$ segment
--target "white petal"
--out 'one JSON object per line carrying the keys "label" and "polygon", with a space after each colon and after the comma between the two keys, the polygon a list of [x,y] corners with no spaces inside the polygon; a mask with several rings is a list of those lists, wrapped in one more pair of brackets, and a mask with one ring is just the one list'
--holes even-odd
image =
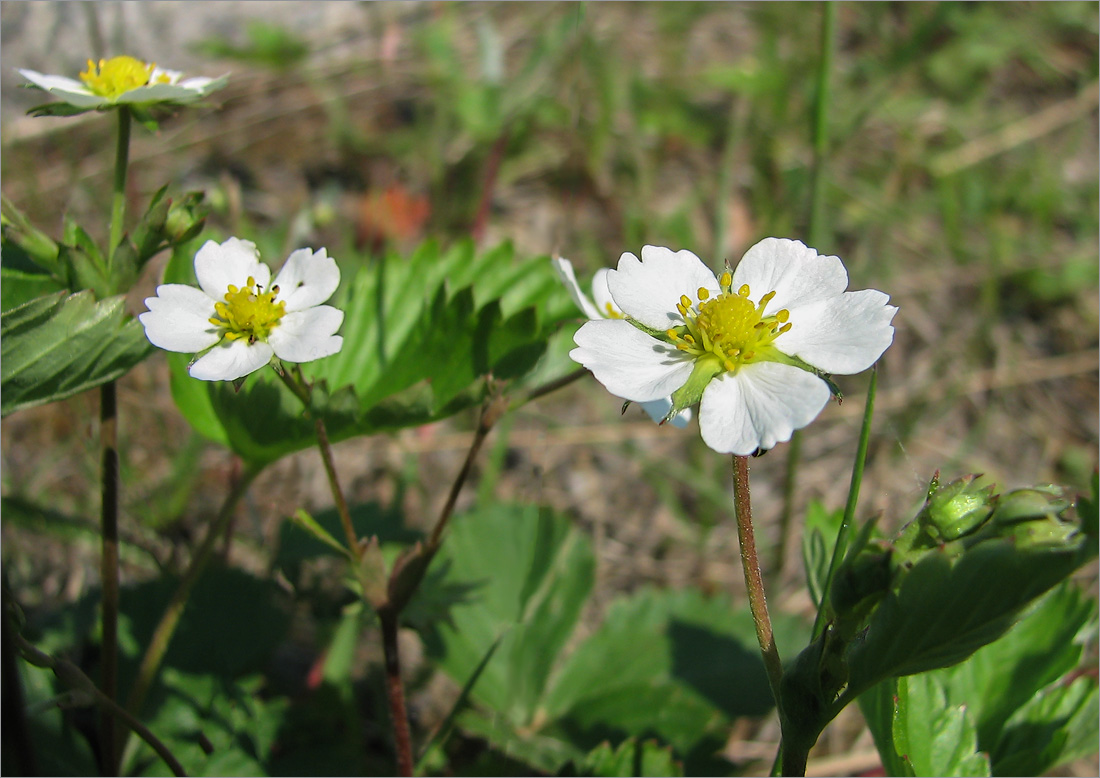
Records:
{"label": "white petal", "polygon": [[751,454],[757,449],[770,449],[778,443],[789,440],[793,431],[806,425],[818,415],[830,397],[829,389],[823,381],[812,374],[791,366],[772,362],[763,362],[745,366],[736,375],[727,373],[711,381],[704,391],[700,404],[700,430],[704,442],[717,452],[744,456]]}
{"label": "white petal", "polygon": [[793,315],[793,308],[837,296],[846,290],[848,283],[847,273],[839,257],[820,255],[813,249],[798,241],[774,238],[766,238],[747,251],[733,273],[733,291],[746,283],[750,288],[750,299],[756,303],[765,294],[773,290],[777,293],[765,309],[766,316],[786,307]]}
{"label": "white petal", "polygon": [[342,311],[331,306],[323,305],[285,315],[267,338],[278,358],[295,363],[305,363],[337,353],[342,347],[342,337],[335,335],[343,320],[344,315]]}
{"label": "white petal", "polygon": [[572,264],[568,259],[558,257],[551,260],[553,267],[562,283],[566,288],[577,307],[581,309],[585,316],[590,319],[598,319],[603,318],[593,303],[583,292],[578,284]]}
{"label": "white petal", "polygon": [[270,269],[259,261],[259,254],[254,243],[231,237],[221,244],[209,240],[197,251],[195,259],[195,272],[200,286],[214,301],[223,301],[229,285],[244,287],[249,277],[266,290],[270,279]]}
{"label": "white petal", "polygon": [[177,284],[168,284],[157,287],[157,296],[145,299],[145,303],[149,310],[138,317],[145,329],[147,337],[155,346],[171,351],[187,353],[197,353],[217,343],[220,338],[217,328],[208,321],[215,313],[214,302],[203,292],[193,287]]}
{"label": "white petal", "polygon": [[863,290],[845,293],[839,297],[790,310],[792,329],[775,339],[775,346],[785,353],[796,356],[822,371],[837,374],[853,374],[869,368],[893,342],[894,328],[889,324],[898,309],[887,304],[889,296],[877,290]]}
{"label": "white petal", "polygon": [[[660,423],[667,415],[672,406],[671,398],[664,398],[664,399],[641,403],[640,405],[653,421]],[[678,428],[682,428],[686,427],[692,417],[692,410],[689,408],[683,410],[672,419],[669,423]]]}
{"label": "white petal", "polygon": [[154,83],[129,90],[118,96],[116,103],[141,103],[164,102],[184,103],[199,100],[202,96],[201,91],[190,89],[181,84],[161,83]]}
{"label": "white petal", "polygon": [[695,254],[686,250],[675,252],[663,247],[644,246],[641,260],[632,254],[624,253],[620,258],[617,269],[609,273],[608,286],[618,308],[641,323],[661,331],[684,322],[675,308],[682,295],[686,295],[694,301],[699,288],[705,288],[715,296],[719,291],[716,277]]}
{"label": "white petal", "polygon": [[610,268],[600,268],[595,272],[592,282],[592,295],[595,306],[600,318],[611,318],[613,313],[621,318],[622,312],[614,302],[608,284],[608,279],[611,272]]}
{"label": "white petal", "polygon": [[189,374],[196,379],[211,381],[220,380],[230,381],[243,377],[268,364],[273,354],[273,349],[269,344],[259,341],[249,345],[247,339],[224,340],[196,361],[189,369]]}
{"label": "white petal", "polygon": [[93,107],[108,104],[107,100],[101,96],[93,94],[83,83],[67,77],[42,74],[32,70],[20,69],[17,71],[29,81],[40,88],[62,99],[69,104],[81,107]]}
{"label": "white petal", "polygon": [[594,375],[612,394],[631,401],[644,402],[666,398],[683,385],[691,373],[693,362],[688,355],[651,337],[624,320],[598,320],[585,323],[573,337],[579,348],[570,351],[570,357],[592,371]]}
{"label": "white petal", "polygon": [[273,285],[280,288],[276,299],[287,303],[286,308],[288,312],[301,311],[324,302],[334,293],[340,282],[340,272],[335,260],[327,256],[326,249],[322,248],[315,253],[310,249],[298,249],[291,254],[274,280]]}
{"label": "white petal", "polygon": [[158,67],[154,67],[149,79],[151,83],[159,83],[162,77],[167,76],[169,84],[177,84],[182,76],[182,72]]}

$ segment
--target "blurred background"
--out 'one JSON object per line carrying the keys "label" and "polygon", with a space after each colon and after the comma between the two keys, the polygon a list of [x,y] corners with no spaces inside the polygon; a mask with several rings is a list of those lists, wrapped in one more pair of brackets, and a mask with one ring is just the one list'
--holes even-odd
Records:
{"label": "blurred background", "polygon": [[[646,243],[691,249],[715,269],[767,235],[809,241],[814,108],[823,8],[809,3],[25,2],[0,5],[2,192],[48,233],[58,234],[67,212],[100,239],[105,235],[115,124],[93,113],[74,118],[29,118],[24,111],[49,99],[21,86],[16,67],[76,77],[88,59],[125,53],[195,76],[230,74],[229,86],[201,106],[167,118],[156,134],[135,126],[131,154],[132,203],[142,203],[163,184],[206,191],[211,236],[251,236],[275,265],[298,245],[324,246],[343,264],[411,250],[429,237],[447,245],[469,237],[486,249],[510,240],[521,262],[568,256],[583,279]],[[882,512],[888,528],[912,518],[936,469],[946,478],[977,472],[1004,489],[1046,481],[1083,489],[1098,460],[1098,6],[1089,2],[951,3],[838,3],[820,217],[813,240],[818,251],[843,257],[854,289],[880,288],[899,306],[894,346],[884,355],[860,518]],[[585,619],[594,625],[611,598],[646,585],[736,593],[742,587],[726,459],[705,449],[696,429],[658,428],[587,378],[526,408],[493,433],[492,452],[462,504],[487,496],[550,505],[570,516],[595,544],[597,585]],[[3,420],[4,568],[26,606],[60,608],[97,584],[97,399],[94,392]],[[194,536],[217,509],[232,462],[228,454],[201,440],[174,411],[163,357],[154,356],[119,382],[125,537],[139,552],[124,556],[124,581],[139,581],[180,565]],[[797,542],[801,513],[812,500],[843,506],[868,377],[839,379],[847,401],[829,406],[803,436],[792,524],[782,531],[786,446],[753,461],[754,510],[778,611],[808,612]],[[465,415],[430,427],[338,445],[339,467],[354,500],[399,503],[413,524],[434,514],[462,460],[475,416]],[[264,570],[285,518],[298,505],[320,510],[331,504],[317,455],[305,451],[270,468],[257,480],[226,556],[244,569]],[[307,663],[321,650],[317,615],[302,615],[282,650]],[[860,750],[858,723],[822,743],[825,753]],[[165,263],[155,260],[130,301],[138,313]],[[446,695],[426,680],[416,691],[426,720]],[[65,521],[43,522],[33,506],[46,506]]]}

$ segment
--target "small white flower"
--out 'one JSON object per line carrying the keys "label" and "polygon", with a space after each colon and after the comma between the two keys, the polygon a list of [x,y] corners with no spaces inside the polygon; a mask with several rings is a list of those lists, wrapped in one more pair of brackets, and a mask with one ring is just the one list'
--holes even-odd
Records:
{"label": "small white flower", "polygon": [[35,86],[59,98],[70,105],[90,110],[124,104],[172,103],[181,104],[193,102],[222,87],[227,83],[227,75],[214,79],[202,77],[183,79],[181,72],[162,69],[151,63],[147,63],[128,56],[119,56],[97,62],[88,60],[88,70],[80,74],[80,81],[63,76],[42,74],[26,68],[17,71]]}
{"label": "small white flower", "polygon": [[[611,270],[607,268],[598,269],[594,275],[592,283],[592,300],[580,289],[570,260],[558,257],[552,260],[554,268],[575,303],[589,319],[595,320],[606,319],[622,319],[623,315],[612,299],[608,286],[607,279]],[[668,415],[673,403],[669,397],[656,400],[639,403],[642,408],[655,422],[662,423]],[[691,408],[685,408],[670,420],[673,425],[680,428],[686,427],[692,416]]]}
{"label": "small white flower", "polygon": [[699,403],[700,430],[705,443],[718,452],[746,455],[771,448],[817,417],[830,397],[830,387],[818,374],[853,374],[871,367],[893,341],[892,319],[897,310],[884,293],[874,290],[847,292],[848,276],[839,257],[822,255],[798,241],[768,238],[750,248],[732,274],[727,271],[718,278],[692,252],[645,245],[641,259],[624,252],[616,270],[608,272],[607,283],[613,302],[628,318],[587,322],[577,331],[571,358],[587,367],[612,394],[641,403],[672,396],[671,414]]}
{"label": "small white flower", "polygon": [[324,250],[298,249],[291,254],[270,287],[271,270],[261,261],[255,244],[231,237],[222,244],[207,241],[195,255],[195,270],[200,288],[179,284],[158,285],[156,296],[145,299],[149,311],[138,316],[151,343],[173,352],[202,353],[189,367],[190,376],[203,380],[237,380],[263,367],[275,357],[293,363],[309,362],[341,351],[342,337],[335,334],[344,320],[342,310],[323,304],[334,293],[340,282],[339,268]]}

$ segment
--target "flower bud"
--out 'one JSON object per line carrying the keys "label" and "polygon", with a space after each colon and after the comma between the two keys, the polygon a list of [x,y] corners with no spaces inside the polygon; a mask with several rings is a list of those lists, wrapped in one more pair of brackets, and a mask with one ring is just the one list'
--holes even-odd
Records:
{"label": "flower bud", "polygon": [[919,517],[922,526],[934,540],[951,541],[969,534],[981,526],[992,513],[994,500],[991,487],[978,488],[974,483],[976,475],[965,476],[937,489],[930,496]]}

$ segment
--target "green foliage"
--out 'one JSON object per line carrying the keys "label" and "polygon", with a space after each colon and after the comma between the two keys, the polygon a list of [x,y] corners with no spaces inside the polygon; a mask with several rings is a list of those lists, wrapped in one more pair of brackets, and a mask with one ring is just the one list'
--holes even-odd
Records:
{"label": "green foliage", "polygon": [[978,650],[968,660],[946,669],[882,682],[860,697],[860,704],[889,775],[1042,775],[1059,765],[1096,752],[1097,682],[1085,676],[1069,681],[1082,658],[1083,636],[1095,632],[1096,604],[1067,583],[1047,595],[1006,635]]}
{"label": "green foliage", "polygon": [[0,384],[3,398],[0,411],[4,416],[17,410],[63,399],[118,378],[151,353],[152,349],[140,324],[126,314],[122,296],[97,301],[89,290],[72,295],[61,292],[39,297],[0,315]]}
{"label": "green foliage", "polygon": [[680,776],[684,774],[682,768],[674,758],[670,748],[661,746],[652,740],[640,741],[630,737],[614,749],[606,742],[587,754],[581,763],[569,766],[558,775],[567,776],[598,776],[602,778],[610,778],[636,776]]}
{"label": "green foliage", "polygon": [[[563,519],[535,509],[495,506],[457,517],[438,560],[450,564],[443,582],[472,585],[471,599],[452,608],[449,623],[436,625],[427,640],[441,667],[460,683],[476,672],[481,673],[469,696],[480,708],[462,713],[457,723],[469,732],[488,739],[497,749],[540,770],[557,771],[568,760],[581,764],[576,748],[596,748],[604,739],[616,744],[629,737],[656,737],[697,770],[716,769],[711,755],[719,749],[733,717],[766,715],[772,705],[766,677],[755,646],[754,628],[748,610],[732,608],[727,597],[709,598],[694,590],[675,592],[647,589],[612,604],[599,628],[562,659],[556,659],[576,629],[578,616],[589,594],[593,562],[587,540]],[[806,625],[794,618],[778,618],[774,627],[782,650],[789,650],[805,639]],[[492,575],[487,575],[484,559],[493,559]]]}
{"label": "green foliage", "polygon": [[200,54],[216,59],[228,59],[265,66],[278,71],[287,71],[299,66],[309,53],[309,44],[293,32],[282,26],[260,19],[253,19],[246,24],[244,30],[247,41],[242,46],[222,37],[214,37],[204,41],[195,47]]}
{"label": "green foliage", "polygon": [[[535,366],[546,347],[547,339],[569,310],[566,296],[545,258],[514,262],[508,245],[478,255],[468,241],[445,252],[428,243],[408,258],[391,255],[347,278],[331,303],[345,312],[342,350],[337,355],[302,366],[306,379],[314,384],[313,410],[322,414],[332,440],[428,423],[481,403],[492,390],[491,382],[515,383]],[[314,424],[303,414],[301,403],[271,371],[256,371],[238,391],[230,383],[197,381],[186,374],[186,358],[170,357],[173,396],[182,413],[201,434],[228,446],[247,461],[259,466],[315,443]],[[193,283],[192,250],[175,252],[166,274],[166,282]]]}

